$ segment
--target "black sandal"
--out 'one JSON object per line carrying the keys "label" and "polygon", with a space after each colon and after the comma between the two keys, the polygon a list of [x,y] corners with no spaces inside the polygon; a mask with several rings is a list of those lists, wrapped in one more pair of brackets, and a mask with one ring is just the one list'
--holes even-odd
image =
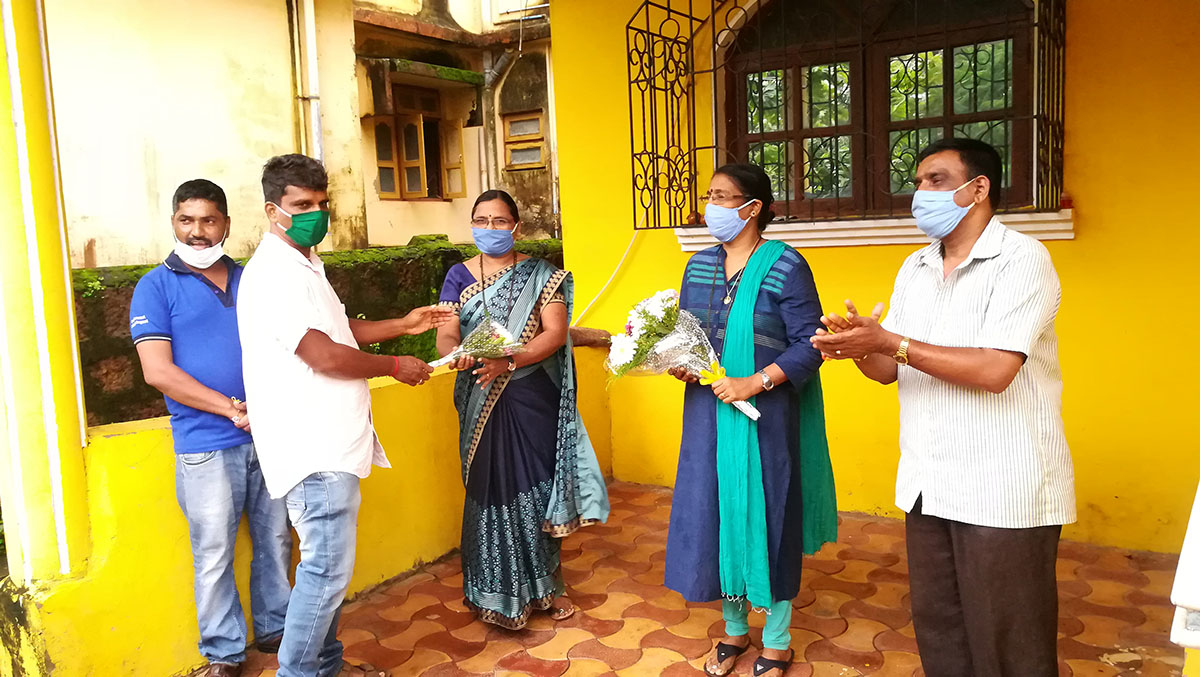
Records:
{"label": "black sandal", "polygon": [[760,655],[756,660],[753,667],[753,673],[754,677],[759,677],[773,670],[777,669],[785,674],[795,658],[795,653],[792,649],[788,660],[776,660],[768,659]]}
{"label": "black sandal", "polygon": [[[739,646],[722,642],[719,642],[716,646],[716,654],[718,666],[727,660],[732,657],[739,657],[747,651],[750,647],[749,641],[746,646]],[[730,666],[729,670],[723,673],[717,673],[710,671],[709,667],[706,662],[704,669],[705,674],[711,677],[725,677],[732,673],[734,667],[736,667],[736,659],[734,664]]]}

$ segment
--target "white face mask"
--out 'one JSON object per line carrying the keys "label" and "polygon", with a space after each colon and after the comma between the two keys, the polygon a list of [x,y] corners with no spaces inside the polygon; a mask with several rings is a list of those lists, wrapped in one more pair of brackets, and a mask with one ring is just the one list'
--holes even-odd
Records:
{"label": "white face mask", "polygon": [[189,245],[176,239],[174,253],[187,265],[200,269],[208,269],[224,256],[223,248],[224,236],[221,242],[203,249],[196,249]]}

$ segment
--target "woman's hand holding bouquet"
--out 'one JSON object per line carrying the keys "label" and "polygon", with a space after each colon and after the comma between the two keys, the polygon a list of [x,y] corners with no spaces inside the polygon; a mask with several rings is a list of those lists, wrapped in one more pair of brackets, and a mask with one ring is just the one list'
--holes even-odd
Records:
{"label": "woman's hand holding bouquet", "polygon": [[674,290],[664,290],[636,304],[629,314],[624,334],[614,335],[606,366],[613,375],[614,380],[628,374],[657,374],[668,373],[685,382],[698,382],[702,385],[714,386],[714,392],[721,390],[721,399],[737,408],[753,420],[758,420],[760,412],[743,399],[738,399],[726,376],[706,333],[695,316],[679,307],[679,294]]}

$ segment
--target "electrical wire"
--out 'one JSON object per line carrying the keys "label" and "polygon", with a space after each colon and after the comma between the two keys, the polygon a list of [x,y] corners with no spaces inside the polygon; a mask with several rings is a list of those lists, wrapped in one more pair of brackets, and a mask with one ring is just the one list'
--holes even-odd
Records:
{"label": "electrical wire", "polygon": [[606,291],[614,280],[627,259],[640,232],[645,222],[646,212],[643,212],[638,224],[621,259],[606,282],[589,303],[579,314],[577,318],[570,326],[577,326]]}

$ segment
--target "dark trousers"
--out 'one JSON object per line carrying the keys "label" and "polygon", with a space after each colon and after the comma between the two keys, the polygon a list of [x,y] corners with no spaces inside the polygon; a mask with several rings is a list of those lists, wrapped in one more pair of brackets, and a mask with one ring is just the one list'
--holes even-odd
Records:
{"label": "dark trousers", "polygon": [[905,520],[913,622],[920,655],[926,677],[1057,677],[1056,649],[1058,604],[1055,564],[1061,526],[1009,529],[976,526],[922,514],[920,498]]}

